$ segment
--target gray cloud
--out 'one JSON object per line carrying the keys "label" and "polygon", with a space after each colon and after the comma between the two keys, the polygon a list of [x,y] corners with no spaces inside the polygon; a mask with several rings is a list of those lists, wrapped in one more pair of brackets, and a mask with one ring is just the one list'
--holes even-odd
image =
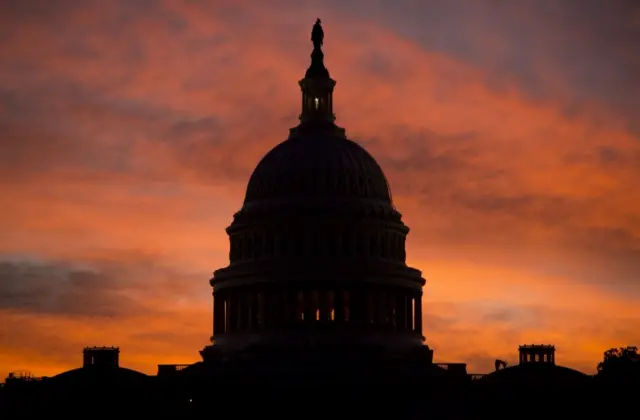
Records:
{"label": "gray cloud", "polygon": [[12,309],[45,314],[111,317],[140,310],[139,306],[127,296],[123,287],[127,281],[116,278],[105,272],[56,263],[48,264],[36,264],[28,262],[0,262],[0,309]]}
{"label": "gray cloud", "polygon": [[569,0],[564,2],[531,0],[514,2],[502,0],[482,0],[471,3],[464,0],[433,0],[417,2],[383,0],[374,3],[366,1],[339,2],[334,0],[327,7],[345,12],[356,18],[367,17],[419,43],[429,50],[438,51],[471,63],[488,71],[487,85],[500,89],[505,81],[517,83],[533,97],[542,98],[554,97],[555,81],[560,80],[571,88],[572,102],[577,106],[580,101],[591,100],[604,101],[626,115],[631,122],[640,109],[640,82],[640,58],[637,54],[637,46],[640,41],[639,6],[634,0],[596,1]]}
{"label": "gray cloud", "polygon": [[182,297],[193,299],[199,295],[207,296],[208,292],[207,277],[206,273],[197,274],[181,273],[152,261],[143,259],[135,261],[125,259],[117,261],[69,262],[61,261],[45,262],[4,257],[0,264],[0,310],[8,309],[34,313],[68,316],[93,317],[114,317],[149,314],[153,311],[162,311],[162,308],[150,307],[145,300],[173,300]]}

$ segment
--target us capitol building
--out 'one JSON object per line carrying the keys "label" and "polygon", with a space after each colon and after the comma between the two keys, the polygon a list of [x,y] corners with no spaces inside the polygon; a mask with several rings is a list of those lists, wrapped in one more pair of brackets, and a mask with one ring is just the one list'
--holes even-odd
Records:
{"label": "us capitol building", "polygon": [[592,389],[592,377],[555,364],[555,347],[536,345],[520,346],[520,364],[510,367],[496,360],[496,371],[487,375],[468,374],[465,363],[436,364],[424,337],[422,298],[425,281],[420,271],[406,264],[406,238],[409,231],[393,202],[387,179],[378,163],[362,146],[346,137],[345,130],[335,124],[333,95],[336,84],[324,64],[322,47],[324,35],[319,18],[313,28],[311,63],[299,85],[301,89],[300,123],[290,130],[288,138],[265,155],[251,175],[242,206],[227,229],[230,244],[229,265],[214,272],[210,282],[213,289],[213,332],[210,345],[201,350],[202,361],[191,365],[160,365],[154,377],[119,366],[119,348],[84,348],[82,367],[48,378],[35,378],[21,373],[11,374],[0,392],[0,413],[83,415],[143,415],[151,417],[186,418],[207,415],[214,419],[254,415],[298,418],[385,415],[394,418],[437,418],[458,419],[484,416],[514,418],[513,405],[526,414],[538,410],[580,410]]}
{"label": "us capitol building", "polygon": [[333,99],[334,82],[323,62],[322,29],[319,22],[314,26],[312,62],[300,84],[302,92],[302,106],[299,125],[290,130],[289,138],[272,149],[258,164],[249,181],[244,202],[227,231],[230,241],[230,265],[216,271],[210,282],[214,290],[214,326],[213,345],[202,353],[206,360],[209,352],[233,355],[238,353],[287,350],[345,352],[376,351],[402,356],[416,352],[429,353],[422,334],[422,288],[425,282],[420,272],[405,264],[405,240],[409,230],[393,205],[389,186],[382,169],[366,150],[346,137],[345,130],[334,124]]}

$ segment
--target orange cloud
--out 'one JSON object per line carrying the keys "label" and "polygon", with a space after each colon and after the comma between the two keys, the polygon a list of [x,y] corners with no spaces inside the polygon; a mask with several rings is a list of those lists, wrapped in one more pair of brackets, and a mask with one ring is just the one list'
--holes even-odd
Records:
{"label": "orange cloud", "polygon": [[[286,1],[271,9],[247,3],[161,2],[145,10],[115,0],[106,7],[49,8],[37,18],[15,9],[0,51],[0,72],[6,88],[0,89],[0,129],[4,134],[1,162],[0,258],[10,265],[26,259],[35,266],[94,267],[137,309],[71,317],[71,310],[38,296],[44,287],[34,283],[20,292],[32,296],[30,305],[3,304],[2,315],[0,373],[24,367],[46,375],[77,365],[82,345],[120,344],[125,364],[153,374],[156,363],[193,361],[211,333],[209,272],[226,264],[228,245],[224,230],[240,205],[248,177],[262,155],[286,137],[288,127],[295,126],[300,95],[296,84],[309,62],[308,32],[318,10],[305,10],[306,20]],[[413,264],[425,272],[425,333],[439,360],[469,362],[471,371],[487,371],[496,357],[513,360],[517,344],[541,340],[558,344],[561,363],[592,372],[602,352],[609,347],[637,343],[640,254],[640,192],[631,187],[640,176],[640,137],[611,98],[595,95],[576,104],[579,90],[556,61],[536,60],[537,83],[526,85],[518,71],[489,66],[475,55],[447,49],[432,38],[426,44],[375,14],[354,20],[355,6],[326,6],[326,63],[337,83],[335,98],[338,123],[375,155],[390,180],[396,204],[411,228],[408,253]],[[503,35],[488,29],[482,19],[470,15],[464,38],[497,61],[513,48]],[[17,302],[5,286],[1,285],[0,302]],[[80,289],[53,289],[49,295],[69,296]],[[409,20],[408,5],[389,11]],[[477,6],[477,16],[488,16],[486,7]],[[515,16],[526,16],[525,8],[509,11]],[[46,287],[70,287],[63,280]],[[571,34],[554,30],[562,40]]]}

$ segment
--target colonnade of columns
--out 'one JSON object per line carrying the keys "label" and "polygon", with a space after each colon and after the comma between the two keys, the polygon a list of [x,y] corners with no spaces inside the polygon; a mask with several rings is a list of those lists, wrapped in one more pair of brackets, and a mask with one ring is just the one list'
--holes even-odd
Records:
{"label": "colonnade of columns", "polygon": [[519,363],[525,363],[538,362],[555,364],[555,353],[551,350],[546,349],[527,351],[520,351],[519,358]]}
{"label": "colonnade of columns", "polygon": [[244,332],[261,332],[279,329],[318,328],[336,326],[337,324],[382,331],[411,332],[422,335],[422,307],[421,292],[404,289],[369,288],[365,287],[334,290],[322,289],[271,288],[259,290],[248,288],[228,289],[214,292],[214,335]]}

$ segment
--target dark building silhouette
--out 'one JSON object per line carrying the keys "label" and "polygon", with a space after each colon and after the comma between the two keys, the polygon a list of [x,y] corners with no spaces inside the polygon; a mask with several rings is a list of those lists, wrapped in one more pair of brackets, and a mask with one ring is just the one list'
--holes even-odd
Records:
{"label": "dark building silhouette", "polygon": [[[229,265],[216,271],[210,282],[213,288],[213,327],[212,344],[201,351],[203,362],[183,369],[182,374],[207,382],[215,377],[252,384],[266,382],[273,386],[317,387],[317,383],[332,384],[325,387],[332,391],[346,383],[369,384],[420,380],[426,387],[428,378],[447,375],[447,371],[432,364],[433,353],[424,342],[422,323],[422,288],[425,282],[419,271],[405,264],[405,242],[409,230],[393,204],[387,179],[374,158],[358,144],[348,139],[344,129],[335,124],[333,95],[335,83],[324,64],[322,46],[324,34],[318,20],[312,32],[311,63],[299,85],[301,89],[300,123],[290,130],[288,138],[268,152],[258,164],[249,180],[244,201],[227,230],[230,242]],[[203,401],[199,395],[193,402]]]}
{"label": "dark building silhouette", "polygon": [[572,418],[589,414],[594,407],[584,403],[589,400],[593,392],[592,377],[578,371],[555,364],[555,345],[520,345],[519,350],[519,364],[500,368],[496,362],[496,371],[480,377],[475,381],[471,398],[473,407],[480,412],[489,413],[495,418],[511,418],[515,406],[530,416],[541,416],[551,414],[560,417],[568,416]]}
{"label": "dark building silhouette", "polygon": [[[213,332],[210,345],[201,350],[202,361],[191,365],[159,365],[156,377],[121,367],[119,347],[85,347],[82,366],[49,378],[36,378],[29,374],[10,374],[0,392],[0,413],[42,413],[50,415],[105,415],[183,418],[197,417],[242,418],[251,415],[285,418],[389,416],[402,419],[518,418],[533,414],[555,418],[562,412],[574,418],[594,409],[587,403],[598,390],[594,378],[556,364],[554,345],[520,345],[518,364],[513,366],[496,359],[496,371],[489,374],[469,374],[465,363],[433,363],[433,352],[426,343],[423,330],[422,291],[425,281],[419,271],[406,265],[405,244],[409,230],[393,203],[388,181],[376,160],[363,148],[346,137],[345,130],[334,123],[333,95],[335,84],[324,64],[322,48],[324,34],[319,18],[313,28],[311,64],[299,84],[302,92],[300,123],[290,130],[289,137],[266,154],[251,175],[243,204],[226,231],[230,242],[229,265],[216,271],[210,281],[213,291]],[[597,402],[604,409],[614,396],[609,391],[609,400]],[[610,387],[615,383],[608,379],[603,386]]]}
{"label": "dark building silhouette", "polygon": [[314,27],[312,38],[314,46],[310,66],[299,84],[302,90],[300,124],[290,130],[289,138],[272,149],[258,164],[249,181],[244,202],[227,231],[230,242],[230,264],[216,271],[211,281],[214,291],[214,331],[211,348],[203,350],[203,357],[259,352],[265,349],[326,348],[336,352],[371,349],[401,355],[411,352],[420,352],[428,358],[431,351],[424,344],[422,329],[422,287],[425,282],[419,271],[405,264],[405,243],[408,229],[392,202],[390,189],[382,169],[366,150],[346,137],[345,130],[334,124],[333,91],[336,84],[325,67],[321,48],[323,36],[319,21]]}
{"label": "dark building silhouette", "polygon": [[117,368],[119,367],[119,348],[115,347],[86,347],[83,351],[83,367],[87,367],[91,366]]}
{"label": "dark building silhouette", "polygon": [[555,346],[551,345],[521,345],[519,348],[519,360],[520,364],[527,363],[546,363],[550,364],[555,365]]}
{"label": "dark building silhouette", "polygon": [[83,350],[82,367],[64,372],[52,377],[37,378],[29,374],[10,374],[0,394],[0,412],[21,414],[27,417],[44,412],[71,415],[93,413],[86,407],[92,407],[99,414],[116,414],[134,409],[148,411],[155,403],[153,378],[139,372],[119,366],[119,347],[88,347]]}

